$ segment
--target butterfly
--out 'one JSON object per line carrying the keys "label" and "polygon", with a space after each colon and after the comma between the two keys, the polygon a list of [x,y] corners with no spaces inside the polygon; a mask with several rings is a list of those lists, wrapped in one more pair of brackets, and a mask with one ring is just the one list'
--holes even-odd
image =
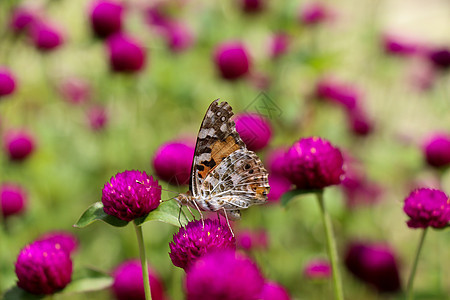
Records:
{"label": "butterfly", "polygon": [[217,99],[211,103],[205,115],[198,134],[191,171],[189,186],[189,191],[178,195],[176,199],[179,204],[198,209],[200,213],[204,211],[217,212],[232,220],[238,220],[241,216],[240,211],[252,205],[265,203],[270,189],[268,181],[268,173],[258,156],[252,151],[248,150],[235,128],[235,123],[231,118],[233,114],[231,106],[226,102],[221,102]]}

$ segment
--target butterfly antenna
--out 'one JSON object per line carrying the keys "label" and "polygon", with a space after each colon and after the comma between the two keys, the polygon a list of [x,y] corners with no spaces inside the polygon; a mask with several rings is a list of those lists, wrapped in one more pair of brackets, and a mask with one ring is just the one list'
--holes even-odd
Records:
{"label": "butterfly antenna", "polygon": [[[165,191],[178,194],[180,193],[178,192],[166,189],[164,189],[160,187],[151,187],[157,189],[162,189],[160,190]],[[142,182],[143,181],[136,180],[136,183],[149,187],[150,187],[149,185]]]}
{"label": "butterfly antenna", "polygon": [[221,208],[223,209],[225,218],[226,218],[227,224],[233,237],[235,237],[234,233],[229,222],[228,216],[224,207]]}

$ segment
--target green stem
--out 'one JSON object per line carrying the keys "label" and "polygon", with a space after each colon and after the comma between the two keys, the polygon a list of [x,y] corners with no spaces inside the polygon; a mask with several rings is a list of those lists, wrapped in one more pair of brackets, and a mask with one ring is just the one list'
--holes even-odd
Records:
{"label": "green stem", "polygon": [[143,279],[145,294],[145,298],[146,300],[150,300],[152,299],[149,279],[148,267],[146,255],[144,242],[143,238],[142,227],[135,224],[134,224],[138,242],[139,247],[141,264],[142,268]]}
{"label": "green stem", "polygon": [[333,233],[331,221],[329,216],[325,208],[324,200],[322,191],[316,193],[318,202],[321,212],[322,219],[324,226],[327,242],[327,250],[330,261],[331,262],[333,279],[333,285],[334,289],[335,299],[340,300],[344,299],[343,295],[343,291],[341,277],[338,267],[338,258],[335,239]]}
{"label": "green stem", "polygon": [[422,234],[419,242],[414,260],[413,266],[408,280],[407,287],[407,299],[409,300],[413,299],[413,283],[418,263],[419,258],[423,245],[428,228],[425,228],[422,232]]}

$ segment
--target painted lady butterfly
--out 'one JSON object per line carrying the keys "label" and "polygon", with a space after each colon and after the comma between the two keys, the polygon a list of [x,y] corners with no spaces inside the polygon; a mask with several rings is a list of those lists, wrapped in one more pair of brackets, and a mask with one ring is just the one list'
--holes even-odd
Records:
{"label": "painted lady butterfly", "polygon": [[231,106],[226,102],[219,103],[217,99],[211,103],[206,113],[198,134],[191,172],[189,191],[185,194],[180,194],[176,199],[180,204],[190,206],[199,210],[217,212],[232,220],[240,220],[240,210],[245,209],[252,205],[266,203],[269,190],[268,174],[261,161],[255,153],[247,149],[235,128],[235,123],[230,119],[233,115]]}

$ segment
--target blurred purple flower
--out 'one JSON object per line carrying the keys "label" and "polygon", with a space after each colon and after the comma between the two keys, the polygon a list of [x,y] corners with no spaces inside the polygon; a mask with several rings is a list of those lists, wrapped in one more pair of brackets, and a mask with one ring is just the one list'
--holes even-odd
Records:
{"label": "blurred purple flower", "polygon": [[117,33],[110,36],[107,41],[107,45],[109,54],[110,66],[112,70],[116,72],[131,73],[137,72],[142,70],[146,63],[146,53],[144,49],[140,43],[132,38],[124,34]]}
{"label": "blurred purple flower", "polygon": [[10,70],[4,67],[0,67],[0,98],[11,94],[15,91],[16,87],[16,81],[15,77]]}
{"label": "blurred purple flower", "polygon": [[239,4],[243,12],[249,14],[255,14],[260,12],[264,10],[265,6],[265,0],[238,0],[239,2]]}
{"label": "blurred purple flower", "polygon": [[27,195],[24,189],[20,186],[16,184],[7,182],[2,184],[0,187],[0,211],[5,219],[10,216],[19,214],[23,213],[26,208],[27,200]]}
{"label": "blurred purple flower", "polygon": [[[145,295],[143,283],[143,277],[141,263],[137,260],[130,260],[122,263],[114,270],[113,275],[114,281],[112,287],[114,295],[117,300],[127,300],[131,299],[136,300],[145,300]],[[149,267],[149,277],[151,289],[151,295],[153,300],[162,300],[166,299],[162,283],[155,272]]]}
{"label": "blurred purple flower", "polygon": [[197,261],[187,273],[186,278],[186,282],[187,300],[214,300],[218,299],[225,300],[254,300],[259,299],[259,296],[264,286],[264,279],[256,265],[251,260],[232,251],[215,252],[208,255]]}
{"label": "blurred purple flower", "polygon": [[250,58],[243,44],[239,42],[230,41],[222,43],[216,47],[214,58],[215,63],[218,70],[223,79],[229,80],[233,81],[241,78],[249,73],[250,65],[251,65]]}
{"label": "blurred purple flower", "polygon": [[332,272],[332,267],[328,261],[326,260],[318,259],[308,261],[303,270],[303,272],[304,276],[309,279],[327,279],[331,278]]}
{"label": "blurred purple flower", "polygon": [[412,40],[406,39],[406,38],[391,34],[387,34],[382,37],[383,49],[388,54],[400,56],[411,56],[419,53],[423,50],[423,46]]}
{"label": "blurred purple flower", "polygon": [[190,176],[192,162],[194,154],[194,146],[186,142],[174,141],[172,142],[168,142],[160,146],[153,157],[153,167],[157,176],[161,179],[175,185],[183,185],[188,184]]}
{"label": "blurred purple flower", "polygon": [[169,255],[174,265],[188,271],[197,260],[207,254],[212,252],[236,249],[236,241],[228,227],[221,225],[219,221],[215,220],[204,219],[204,227],[202,221],[195,221],[189,222],[185,228],[181,228],[173,237],[173,241],[169,245],[171,251]]}
{"label": "blurred purple flower", "polygon": [[60,83],[59,91],[64,99],[68,102],[74,104],[80,104],[89,101],[91,97],[91,87],[88,81],[80,78],[68,78]]}
{"label": "blurred purple flower", "polygon": [[35,22],[38,17],[37,16],[37,12],[34,11],[26,7],[24,7],[18,6],[12,13],[9,26],[14,33],[17,34],[24,33],[29,29],[33,22]]}
{"label": "blurred purple flower", "polygon": [[23,130],[10,130],[5,133],[4,139],[4,146],[10,160],[15,161],[23,161],[31,155],[35,148],[35,144],[34,139],[27,131]]}
{"label": "blurred purple flower", "polygon": [[126,221],[131,221],[135,219],[146,215],[150,212],[158,207],[161,199],[161,188],[156,180],[153,180],[152,176],[148,176],[146,172],[131,170],[118,173],[111,178],[109,182],[105,183],[102,193],[102,201],[105,213]]}
{"label": "blurred purple flower", "polygon": [[367,114],[363,109],[359,108],[355,108],[347,112],[348,114],[348,119],[350,126],[351,132],[356,135],[359,136],[366,136],[372,133],[374,128],[374,125],[372,121],[367,115]]}
{"label": "blurred purple flower", "polygon": [[290,300],[291,298],[290,296],[284,287],[279,284],[275,282],[269,282],[271,281],[264,283],[263,289],[258,299],[263,300]]}
{"label": "blurred purple flower", "polygon": [[40,21],[38,22],[34,22],[31,24],[30,33],[31,39],[35,47],[42,52],[46,52],[54,50],[63,44],[64,40],[61,32],[52,24]]}
{"label": "blurred purple flower", "polygon": [[101,0],[93,2],[91,6],[90,17],[90,22],[94,33],[97,37],[102,38],[106,38],[113,34],[121,31],[122,27],[122,21],[124,9],[123,5],[120,2],[108,0]]}
{"label": "blurred purple flower", "polygon": [[449,225],[450,219],[450,199],[445,193],[439,190],[426,188],[420,188],[411,192],[405,200],[403,210],[411,218],[407,222],[408,227],[413,228],[425,228],[429,227],[438,228],[443,228]]}
{"label": "blurred purple flower", "polygon": [[317,82],[316,87],[315,95],[317,98],[331,101],[343,106],[345,108],[349,110],[354,110],[360,100],[361,96],[361,92],[353,85],[346,83],[340,81],[333,78],[328,77],[324,77]]}
{"label": "blurred purple flower", "polygon": [[311,137],[309,138],[304,138],[295,143],[289,150],[286,157],[286,166],[287,176],[291,182],[296,185],[297,189],[320,189],[332,185],[339,184],[344,173],[343,166],[344,160],[342,154],[338,148],[336,148],[328,141],[318,137]]}
{"label": "blurred purple flower", "polygon": [[450,135],[443,133],[434,133],[428,137],[423,146],[423,151],[425,158],[426,162],[431,166],[437,168],[446,167],[450,166]]}
{"label": "blurred purple flower", "polygon": [[257,230],[246,230],[240,231],[238,235],[237,236],[237,243],[239,247],[240,248],[247,251],[251,251],[253,250],[260,249],[262,250],[267,249],[268,245],[268,237],[267,233],[264,229],[261,229]]}
{"label": "blurred purple flower", "polygon": [[437,69],[445,71],[449,69],[450,67],[450,49],[446,47],[441,47],[443,48],[437,48],[430,50],[428,56],[430,61],[436,68]]}
{"label": "blurred purple flower", "polygon": [[279,148],[271,150],[267,155],[265,161],[265,165],[270,174],[273,174],[281,176],[286,176],[286,156],[287,152],[286,149],[282,148]]}
{"label": "blurred purple flower", "polygon": [[275,59],[280,57],[284,55],[287,52],[289,44],[289,37],[286,33],[282,32],[280,32],[275,34],[271,37],[270,48],[270,56]]}
{"label": "blurred purple flower", "polygon": [[267,146],[270,141],[272,135],[272,131],[270,123],[267,119],[260,115],[256,113],[243,113],[235,116],[236,129],[237,131],[249,150],[256,151],[260,150]]}
{"label": "blurred purple flower", "polygon": [[308,2],[304,4],[300,10],[299,15],[299,20],[302,24],[307,25],[317,25],[327,20],[331,17],[331,13],[324,3],[316,1],[314,2]]}
{"label": "blurred purple flower", "polygon": [[422,57],[420,57],[417,59],[412,61],[409,65],[408,75],[408,79],[412,85],[412,87],[419,91],[428,91],[434,86],[435,80],[437,76],[437,72],[433,65]]}
{"label": "blurred purple flower", "polygon": [[32,294],[52,294],[64,288],[71,281],[72,269],[72,262],[68,253],[52,242],[42,242],[38,241],[24,247],[19,253],[15,267],[15,272],[18,278],[17,286]]}
{"label": "blurred purple flower", "polygon": [[159,4],[157,4],[150,7],[148,7],[145,11],[145,19],[148,25],[152,26],[159,27],[164,30],[171,25],[172,21],[170,17],[165,13],[163,5]]}
{"label": "blurred purple flower", "polygon": [[362,281],[368,284],[380,292],[397,292],[401,290],[401,282],[400,282],[398,265],[393,251],[386,245],[362,243],[353,243],[348,246],[344,260],[345,265],[352,274]]}
{"label": "blurred purple flower", "polygon": [[282,176],[277,174],[269,173],[268,180],[269,180],[270,190],[268,196],[268,200],[271,202],[278,202],[285,193],[291,190],[292,183],[291,182],[286,176]]}
{"label": "blurred purple flower", "polygon": [[42,242],[46,242],[53,243],[59,249],[61,249],[66,252],[70,255],[75,251],[77,250],[78,246],[78,239],[72,234],[67,232],[61,231],[57,231],[55,232],[51,232],[47,233],[40,237],[38,241]]}
{"label": "blurred purple flower", "polygon": [[108,116],[107,109],[104,107],[99,105],[95,105],[97,106],[90,107],[87,113],[89,124],[92,130],[97,131],[103,129],[106,125],[108,121]]}
{"label": "blurred purple flower", "polygon": [[168,45],[170,50],[176,53],[184,51],[193,45],[194,39],[193,35],[191,31],[187,26],[187,25],[180,22],[171,22],[166,28],[164,36]]}

